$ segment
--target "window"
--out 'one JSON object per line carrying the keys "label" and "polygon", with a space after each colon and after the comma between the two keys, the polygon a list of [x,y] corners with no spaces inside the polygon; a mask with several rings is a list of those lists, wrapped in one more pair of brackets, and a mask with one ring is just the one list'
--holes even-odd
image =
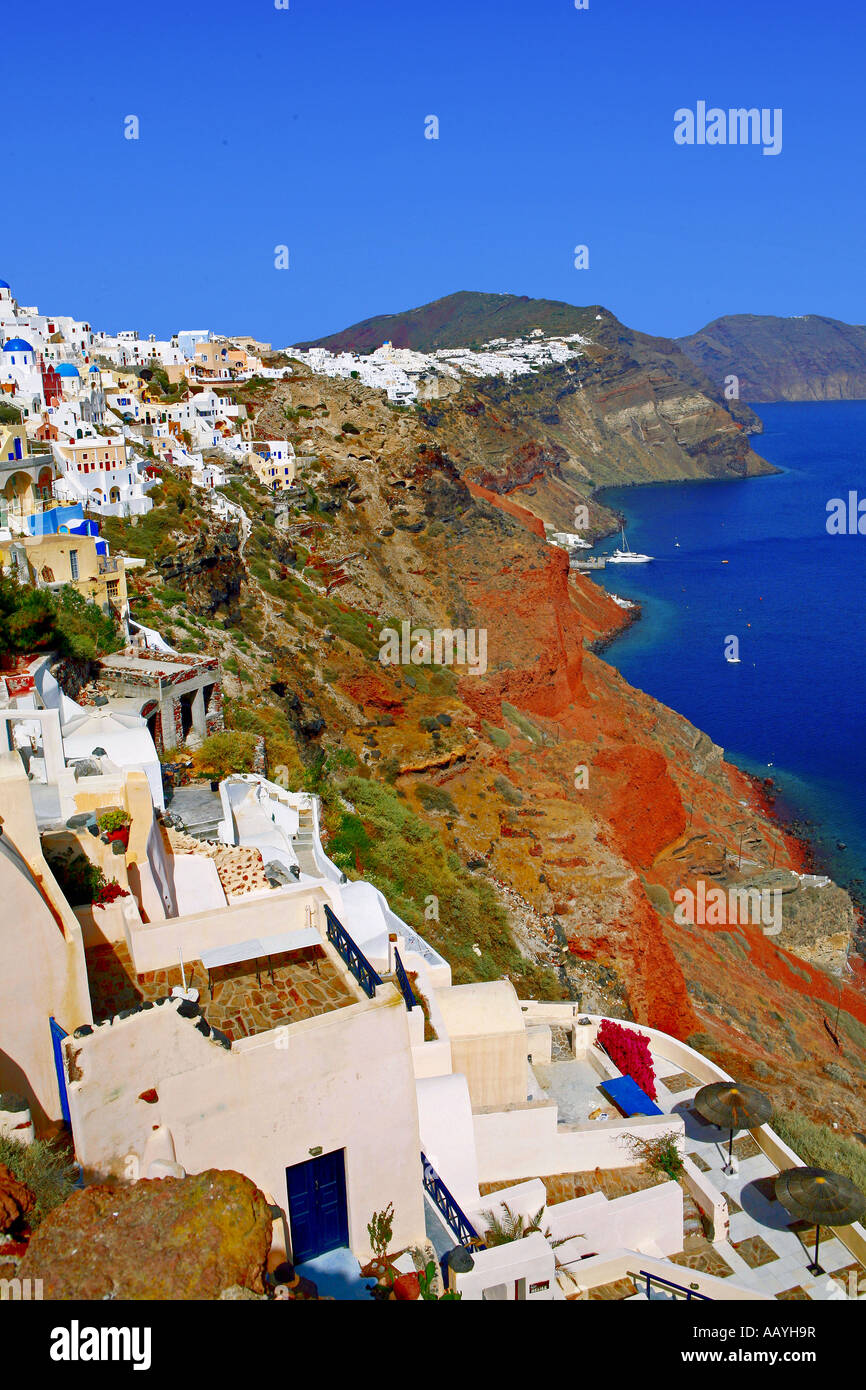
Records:
{"label": "window", "polygon": [[70,567],[72,579],[76,581],[79,577],[79,573],[78,554],[77,550],[70,550]]}
{"label": "window", "polygon": [[107,595],[108,597],[113,598],[118,596],[119,584],[119,580],[109,580],[106,585]]}

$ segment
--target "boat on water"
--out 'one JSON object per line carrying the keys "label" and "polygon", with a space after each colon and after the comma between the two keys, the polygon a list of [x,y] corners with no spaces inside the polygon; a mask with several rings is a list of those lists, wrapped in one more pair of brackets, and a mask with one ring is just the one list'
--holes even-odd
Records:
{"label": "boat on water", "polygon": [[624,528],[622,528],[622,547],[614,550],[612,554],[606,557],[608,563],[646,563],[652,561],[653,557],[640,553],[631,551],[626,540]]}

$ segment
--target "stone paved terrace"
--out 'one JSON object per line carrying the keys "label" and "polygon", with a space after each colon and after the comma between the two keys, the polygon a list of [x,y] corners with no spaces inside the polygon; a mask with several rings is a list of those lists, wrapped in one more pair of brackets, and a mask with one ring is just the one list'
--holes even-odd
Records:
{"label": "stone paved terrace", "polygon": [[[845,1298],[851,1272],[857,1278],[866,1279],[866,1272],[830,1230],[822,1230],[820,1262],[825,1274],[813,1277],[808,1270],[814,1248],[814,1227],[806,1228],[794,1220],[774,1197],[774,1183],[778,1170],[747,1132],[733,1140],[739,1171],[732,1177],[721,1171],[727,1160],[727,1133],[700,1119],[692,1104],[700,1083],[658,1054],[653,1052],[660,1109],[683,1118],[686,1133],[685,1151],[726,1198],[730,1215],[730,1240],[714,1243],[712,1264],[721,1257],[738,1285],[785,1300],[798,1299],[823,1300]],[[700,1251],[686,1251],[673,1261],[696,1268],[702,1268]],[[709,1272],[725,1273],[708,1265]]]}
{"label": "stone paved terrace", "polygon": [[[198,990],[205,1019],[233,1041],[357,1003],[357,998],[324,952],[315,947],[270,958],[274,976],[272,983],[267,961],[260,961],[260,985],[256,975],[255,962],[243,962],[213,971],[213,999],[208,988],[207,972],[200,961],[185,963],[187,986],[195,986]],[[91,947],[86,953],[94,1021],[99,1022],[141,1002],[167,996],[175,985],[182,985],[180,966],[136,976],[124,942]]]}
{"label": "stone paved terrace", "polygon": [[[848,1297],[852,1279],[866,1289],[866,1271],[830,1231],[822,1230],[820,1262],[825,1274],[813,1277],[808,1270],[814,1248],[815,1230],[793,1220],[774,1197],[774,1182],[778,1171],[748,1132],[735,1137],[733,1149],[740,1170],[732,1177],[721,1171],[727,1160],[727,1133],[705,1123],[693,1109],[693,1099],[702,1082],[656,1052],[652,1053],[661,1111],[682,1118],[685,1128],[685,1152],[725,1198],[730,1216],[730,1240],[709,1242],[696,1204],[684,1186],[684,1219],[683,1250],[669,1258],[675,1265],[731,1279],[739,1286],[782,1300],[836,1300]],[[585,1058],[532,1066],[545,1092],[558,1102],[560,1124],[587,1123],[591,1116],[600,1118],[599,1103],[612,1115],[617,1111],[598,1089],[599,1077]],[[543,1176],[549,1205],[600,1190],[610,1200],[655,1184],[658,1179],[638,1166]],[[646,1292],[623,1278],[590,1293],[591,1299],[646,1299]],[[482,1198],[519,1180],[513,1179],[480,1185]],[[653,1300],[676,1296],[654,1288]]]}

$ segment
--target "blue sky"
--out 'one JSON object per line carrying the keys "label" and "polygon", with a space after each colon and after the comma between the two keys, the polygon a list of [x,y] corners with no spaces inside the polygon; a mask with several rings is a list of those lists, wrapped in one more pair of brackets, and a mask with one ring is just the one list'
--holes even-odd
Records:
{"label": "blue sky", "polygon": [[[564,0],[294,0],[278,11],[271,0],[193,0],[174,6],[91,3],[81,8],[44,0],[37,15],[25,4],[4,10],[1,128],[8,157],[0,270],[22,302],[82,317],[110,331],[133,327],[162,336],[187,327],[251,333],[280,345],[333,331],[369,315],[405,309],[463,288],[606,304],[630,326],[661,334],[689,333],[723,312],[817,313],[866,322],[866,187],[863,180],[865,15],[861,0],[591,0],[585,12]],[[752,146],[680,147],[673,142],[674,111],[702,100],[721,107],[783,108],[783,149],[775,158]],[[573,248],[589,246],[589,270],[574,270]],[[289,246],[289,270],[274,269],[274,247]],[[440,139],[423,138],[427,115],[439,116]],[[139,140],[124,140],[124,117],[140,120]]]}

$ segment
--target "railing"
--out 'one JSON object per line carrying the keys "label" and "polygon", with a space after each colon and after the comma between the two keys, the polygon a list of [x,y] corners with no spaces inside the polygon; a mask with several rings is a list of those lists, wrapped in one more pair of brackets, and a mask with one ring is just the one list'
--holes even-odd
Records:
{"label": "railing", "polygon": [[99,557],[98,562],[98,574],[111,574],[119,572],[119,563],[117,558],[111,557]]}
{"label": "railing", "polygon": [[417,1006],[418,1001],[415,995],[399,954],[399,951],[395,948],[394,953],[396,977],[408,1011]]}
{"label": "railing", "polygon": [[422,1150],[421,1157],[424,1188],[449,1227],[457,1237],[460,1244],[481,1249],[487,1248],[451,1193],[442,1181]]}
{"label": "railing", "polygon": [[328,905],[326,903],[325,910],[327,925],[327,937],[339,954],[369,998],[374,998],[376,986],[383,983],[381,978],[359,948],[354,942]]}
{"label": "railing", "polygon": [[637,1275],[633,1274],[632,1278],[646,1279],[646,1298],[650,1299],[651,1284],[659,1284],[685,1297],[685,1301],[697,1300],[704,1301],[714,1301],[710,1296],[700,1293],[695,1290],[668,1280],[655,1274],[640,1270]]}

